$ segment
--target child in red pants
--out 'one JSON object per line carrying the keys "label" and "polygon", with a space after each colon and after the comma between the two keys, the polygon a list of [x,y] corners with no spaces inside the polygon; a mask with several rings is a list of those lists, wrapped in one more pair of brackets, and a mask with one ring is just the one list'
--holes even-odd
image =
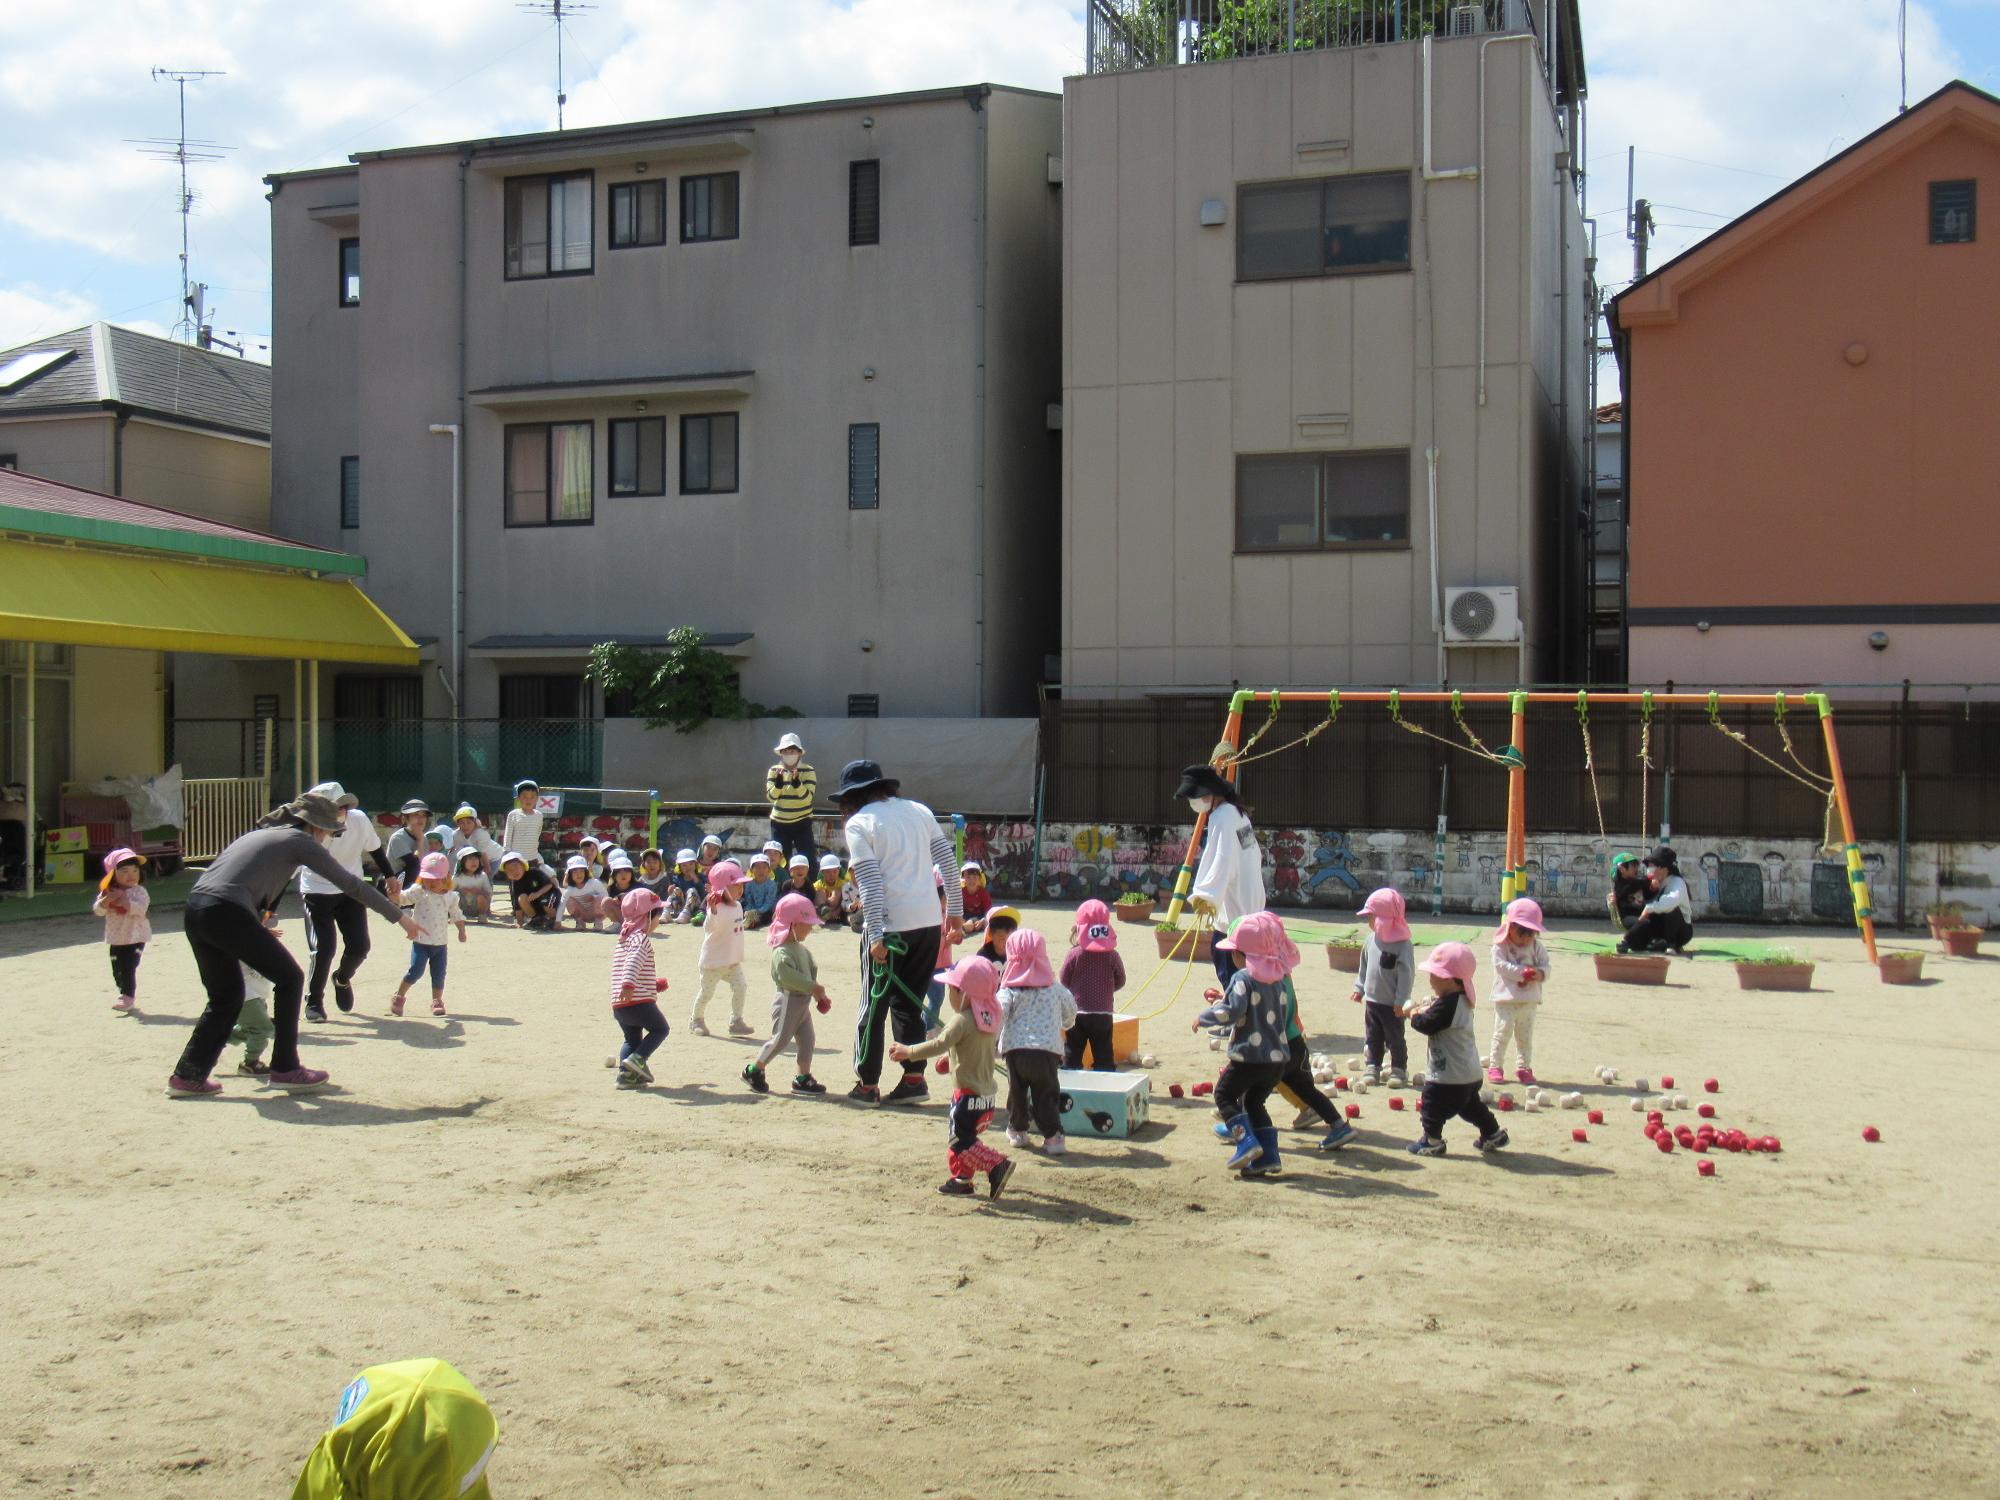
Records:
{"label": "child in red pants", "polygon": [[1001,1020],[997,996],[1000,974],[988,960],[974,955],[960,961],[944,975],[946,1001],[954,1014],[938,1036],[913,1048],[896,1042],[887,1049],[889,1058],[898,1063],[919,1062],[950,1052],[955,1084],[948,1116],[948,1178],[937,1191],[949,1196],[970,1196],[976,1192],[975,1176],[981,1171],[987,1172],[990,1197],[997,1200],[1016,1167],[1010,1158],[978,1138],[994,1117],[996,1047]]}

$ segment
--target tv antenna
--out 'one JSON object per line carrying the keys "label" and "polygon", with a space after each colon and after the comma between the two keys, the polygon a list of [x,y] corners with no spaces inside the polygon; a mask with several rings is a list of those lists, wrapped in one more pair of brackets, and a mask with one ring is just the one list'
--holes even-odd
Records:
{"label": "tv antenna", "polygon": [[567,101],[565,85],[564,40],[565,23],[571,16],[598,8],[594,3],[583,3],[579,0],[519,0],[518,8],[525,12],[548,16],[553,19],[556,38],[557,76],[557,98],[558,132],[564,128],[563,112]]}
{"label": "tv antenna", "polygon": [[154,81],[173,81],[177,86],[179,131],[174,139],[153,138],[131,142],[140,146],[143,154],[179,165],[180,188],[177,210],[181,218],[181,309],[173,330],[177,336],[185,329],[191,339],[199,332],[200,316],[194,305],[189,276],[189,221],[196,198],[189,186],[189,163],[222,160],[221,153],[234,148],[203,140],[191,140],[187,135],[186,85],[214,76],[223,76],[223,70],[174,69],[155,67],[150,71]]}

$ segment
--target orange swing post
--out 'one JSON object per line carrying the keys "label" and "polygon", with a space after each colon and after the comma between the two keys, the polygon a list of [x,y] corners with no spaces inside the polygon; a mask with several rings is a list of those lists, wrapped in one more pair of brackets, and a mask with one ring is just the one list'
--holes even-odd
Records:
{"label": "orange swing post", "polygon": [[1828,758],[1829,773],[1842,826],[1844,856],[1855,916],[1869,961],[1874,964],[1878,960],[1871,892],[1866,879],[1836,738],[1832,708],[1824,692],[1807,695],[1819,712]]}

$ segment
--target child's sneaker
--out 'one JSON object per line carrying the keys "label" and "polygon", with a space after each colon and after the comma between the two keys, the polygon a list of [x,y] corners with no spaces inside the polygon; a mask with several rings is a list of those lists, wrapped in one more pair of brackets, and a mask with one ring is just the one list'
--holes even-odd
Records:
{"label": "child's sneaker", "polygon": [[112,1001],[112,1008],[115,1012],[128,1014],[134,1011],[136,1004],[135,998],[128,995],[121,995]]}
{"label": "child's sneaker", "polygon": [[1407,1148],[1410,1154],[1429,1157],[1443,1157],[1447,1152],[1446,1144],[1441,1138],[1435,1140],[1425,1137],[1412,1142]]}
{"label": "child's sneaker", "polygon": [[1538,1082],[1532,1068],[1524,1065],[1516,1070],[1515,1078],[1518,1082],[1531,1085]]}
{"label": "child's sneaker", "polygon": [[754,1062],[746,1065],[741,1071],[741,1077],[755,1093],[769,1094],[770,1086],[763,1069],[758,1066]]}
{"label": "child's sneaker", "polygon": [[621,1067],[615,1081],[616,1088],[620,1090],[638,1090],[644,1087],[643,1080]]}
{"label": "child's sneaker", "polygon": [[434,1016],[443,1016],[447,1014],[446,1005],[440,997],[433,997],[431,1004],[431,1011]]}
{"label": "child's sneaker", "polygon": [[920,1075],[905,1074],[901,1080],[882,1100],[886,1103],[897,1103],[927,1100],[929,1095],[928,1085]]}
{"label": "child's sneaker", "polygon": [[1066,1137],[1062,1132],[1045,1137],[1043,1144],[1043,1149],[1047,1155],[1058,1156],[1066,1154]]}
{"label": "child's sneaker", "polygon": [[1387,1086],[1391,1088],[1403,1088],[1408,1087],[1408,1080],[1404,1070],[1397,1068],[1392,1068],[1387,1075]]}
{"label": "child's sneaker", "polygon": [[706,1037],[712,1035],[705,1022],[698,1017],[690,1020],[689,1029],[692,1034]]}
{"label": "child's sneaker", "polygon": [[1486,1077],[1489,1082],[1498,1083],[1505,1081],[1505,1073],[1498,1065],[1487,1068]]}
{"label": "child's sneaker", "polygon": [[1000,1197],[1007,1183],[1017,1168],[1013,1160],[1004,1160],[989,1171],[989,1198],[996,1200]]}
{"label": "child's sneaker", "polygon": [[632,1053],[620,1060],[620,1078],[629,1078],[641,1085],[652,1082],[650,1070],[645,1061]]}
{"label": "child's sneaker", "polygon": [[337,977],[332,980],[336,1006],[343,1013],[352,1012],[354,1005],[354,996],[351,982],[341,980]]}
{"label": "child's sneaker", "polygon": [[236,1072],[241,1075],[256,1077],[266,1077],[270,1074],[271,1070],[268,1064],[259,1059],[253,1059],[246,1057],[237,1065]]}
{"label": "child's sneaker", "polygon": [[1290,1127],[1295,1130],[1305,1130],[1310,1128],[1319,1120],[1319,1116],[1310,1108],[1300,1110]]}
{"label": "child's sneaker", "polygon": [[1483,1153],[1490,1153],[1509,1145],[1509,1136],[1505,1128],[1494,1130],[1491,1135],[1480,1138],[1476,1144],[1479,1151]]}
{"label": "child's sneaker", "polygon": [[971,1196],[976,1194],[976,1184],[969,1178],[951,1177],[938,1187],[938,1193],[948,1196]]}
{"label": "child's sneaker", "polygon": [[825,1086],[809,1074],[801,1074],[794,1077],[790,1091],[796,1094],[823,1095],[828,1091]]}
{"label": "child's sneaker", "polygon": [[740,1018],[734,1018],[730,1023],[728,1028],[729,1034],[736,1036],[746,1036],[755,1034],[755,1028]]}
{"label": "child's sneaker", "polygon": [[174,1075],[167,1080],[165,1092],[169,1099],[199,1099],[216,1097],[222,1093],[221,1085],[209,1078],[190,1080]]}
{"label": "child's sneaker", "polygon": [[1336,1123],[1320,1141],[1319,1149],[1328,1151],[1340,1149],[1352,1142],[1359,1132],[1351,1123],[1343,1120]]}
{"label": "child's sneaker", "polygon": [[1379,1065],[1371,1062],[1365,1064],[1361,1071],[1362,1078],[1372,1085],[1380,1081]]}
{"label": "child's sneaker", "polygon": [[1006,1137],[1010,1145],[1020,1149],[1026,1149],[1030,1143],[1027,1133],[1010,1128],[1006,1132]]}
{"label": "child's sneaker", "polygon": [[849,1091],[846,1097],[852,1101],[864,1104],[875,1105],[882,1102],[878,1086],[857,1082]]}
{"label": "child's sneaker", "polygon": [[388,1013],[391,1017],[403,1017],[405,1001],[403,997],[395,997],[391,1002]]}
{"label": "child's sneaker", "polygon": [[309,1003],[306,1007],[305,1012],[306,1021],[314,1023],[326,1023],[328,1015],[322,1005]]}

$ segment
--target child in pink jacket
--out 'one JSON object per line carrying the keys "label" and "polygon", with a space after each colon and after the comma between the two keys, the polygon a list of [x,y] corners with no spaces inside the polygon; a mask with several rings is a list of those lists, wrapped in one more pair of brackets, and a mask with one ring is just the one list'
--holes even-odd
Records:
{"label": "child in pink jacket", "polygon": [[152,934],[148,917],[150,898],[140,881],[145,858],[128,847],[111,850],[103,859],[104,875],[92,911],[104,919],[111,969],[118,990],[111,1007],[120,1014],[130,1014],[136,1009],[136,975],[144,947]]}

